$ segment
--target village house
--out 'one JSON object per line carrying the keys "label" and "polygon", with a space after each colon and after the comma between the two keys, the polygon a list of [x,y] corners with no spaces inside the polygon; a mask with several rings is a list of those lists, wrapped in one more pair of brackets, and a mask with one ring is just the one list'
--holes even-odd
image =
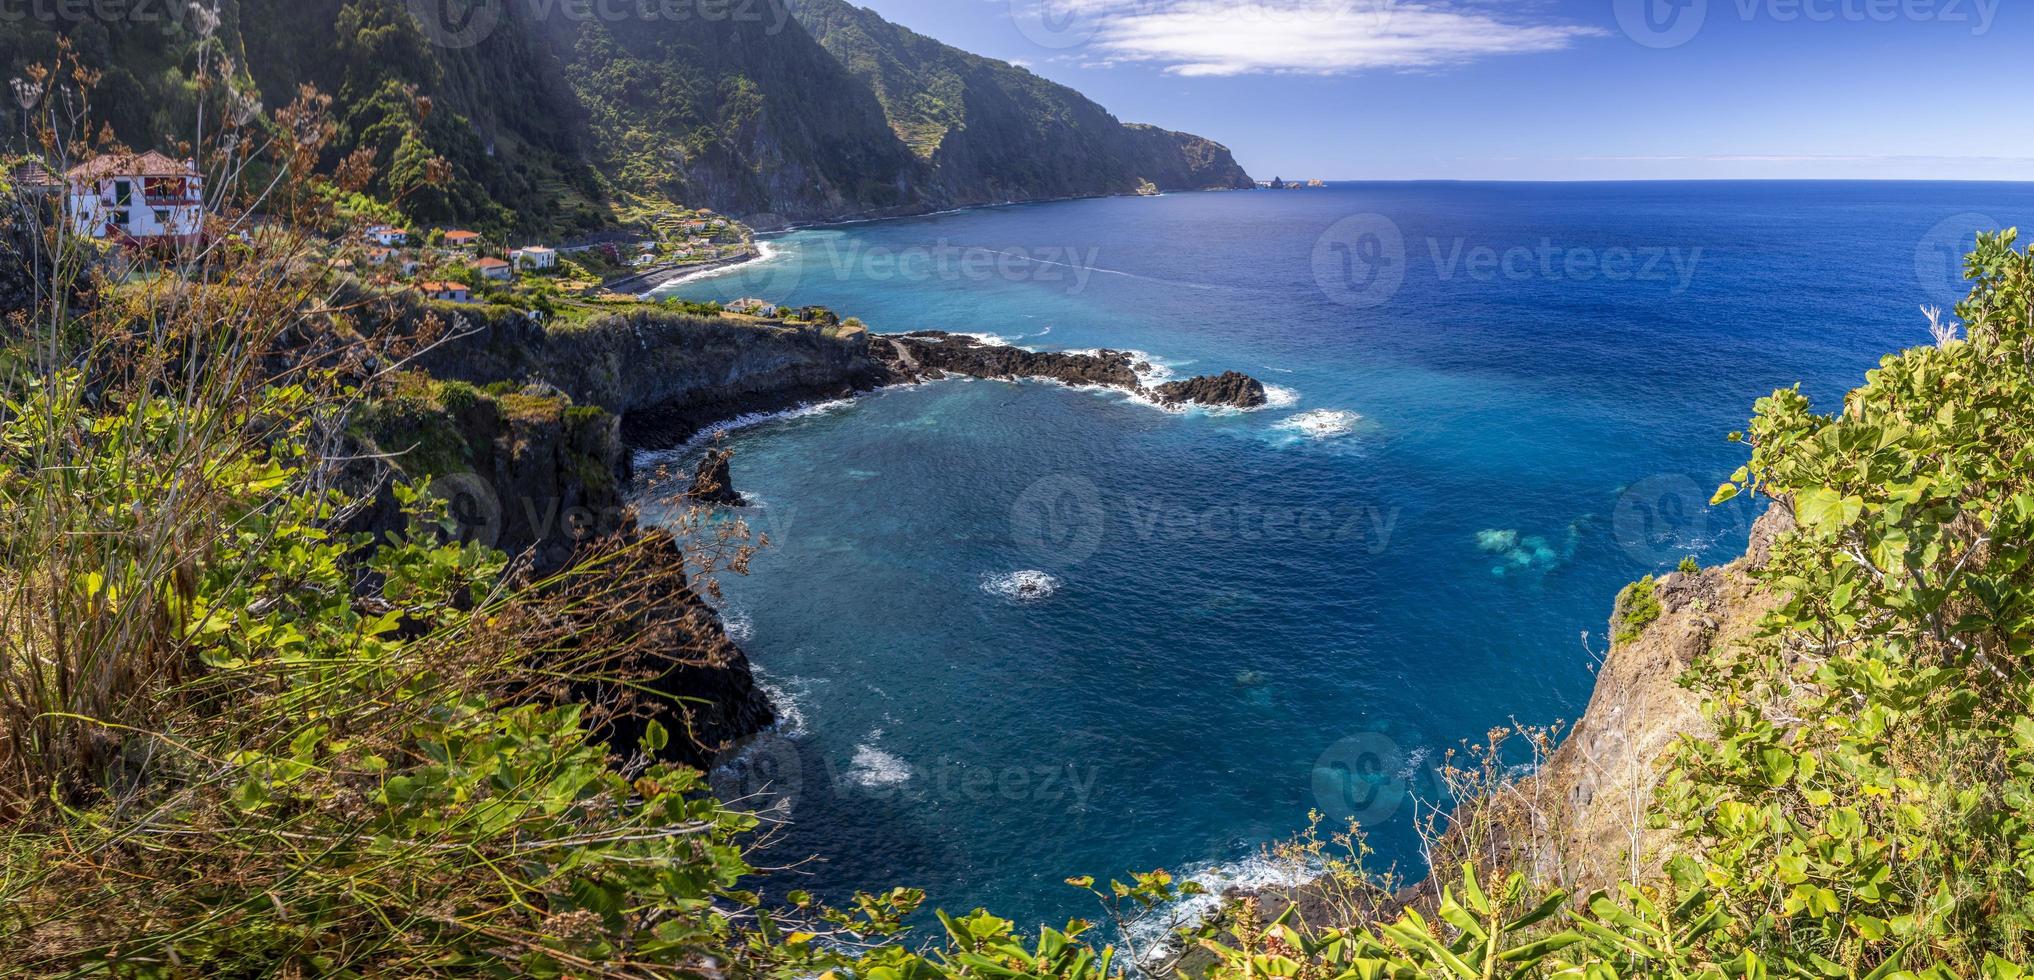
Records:
{"label": "village house", "polygon": [[463,284],[455,282],[428,281],[421,283],[418,287],[428,299],[464,304],[472,301],[471,293],[468,287]]}
{"label": "village house", "polygon": [[185,245],[198,243],[203,233],[203,179],[193,163],[174,160],[156,151],[139,154],[108,154],[71,169],[67,174],[66,212],[73,232],[78,236],[138,245]]}
{"label": "village house", "polygon": [[474,269],[484,278],[495,281],[511,281],[515,275],[515,267],[508,262],[498,258],[488,257],[480,259],[474,263]]}
{"label": "village house", "polygon": [[728,311],[762,318],[768,318],[776,316],[780,310],[776,304],[757,298],[741,298],[726,304],[724,308]]}
{"label": "village house", "polygon": [[443,240],[448,247],[463,249],[477,247],[481,237],[479,233],[467,230],[449,230],[444,233]]}
{"label": "village house", "polygon": [[34,161],[24,161],[10,168],[7,179],[10,185],[18,191],[39,194],[53,194],[63,189],[63,183],[43,165]]}
{"label": "village house", "polygon": [[393,249],[387,248],[372,248],[365,251],[365,258],[371,265],[384,265],[396,255]]}
{"label": "village house", "polygon": [[555,249],[539,245],[520,248],[511,253],[511,259],[519,266],[534,270],[548,270],[556,267],[558,254]]}
{"label": "village house", "polygon": [[406,230],[383,224],[373,226],[367,229],[366,236],[371,240],[384,247],[391,247],[405,245],[408,241],[408,234]]}

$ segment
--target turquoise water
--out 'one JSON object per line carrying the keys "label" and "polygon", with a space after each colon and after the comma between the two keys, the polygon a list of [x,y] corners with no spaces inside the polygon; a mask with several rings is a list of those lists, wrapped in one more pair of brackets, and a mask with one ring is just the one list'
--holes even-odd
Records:
{"label": "turquoise water", "polygon": [[838,897],[854,889],[909,883],[949,910],[985,905],[1031,923],[1093,912],[1061,879],[1158,867],[1214,877],[1256,874],[1253,854],[1303,827],[1309,808],[1366,822],[1381,862],[1419,871],[1415,814],[1445,802],[1430,772],[1446,751],[1499,725],[1570,720],[1585,707],[1613,593],[1692,554],[1713,563],[1738,555],[1754,512],[1746,502],[1709,511],[1707,495],[1743,458],[1725,439],[1763,393],[1795,382],[1828,407],[1887,351],[1929,341],[1919,306],[1955,297],[1948,258],[1975,227],[2034,219],[2034,187],[1978,184],[1349,184],[1313,191],[1175,195],[1003,208],[797,233],[773,241],[775,257],[739,273],[677,285],[683,296],[826,304],[890,332],[929,328],[988,333],[1037,349],[1133,348],[1178,376],[1241,369],[1277,387],[1278,406],[1252,413],[1168,413],[1119,395],[1029,383],[955,381],[902,389],[730,431],[749,521],[771,539],[747,577],[726,578],[727,614],[791,717],[720,780],[789,809],[770,857],[799,865],[782,884]]}

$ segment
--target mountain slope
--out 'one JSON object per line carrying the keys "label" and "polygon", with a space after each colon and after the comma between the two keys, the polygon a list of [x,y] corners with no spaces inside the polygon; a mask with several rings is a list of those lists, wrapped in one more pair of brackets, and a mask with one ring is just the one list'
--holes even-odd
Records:
{"label": "mountain slope", "polygon": [[1202,138],[1147,126],[1126,125],[1080,93],[1017,66],[971,54],[890,23],[873,12],[839,0],[790,0],[793,15],[846,69],[876,94],[896,135],[931,167],[926,180],[943,203],[954,205],[1135,191],[1147,180],[1167,190],[1250,187],[1253,183],[1224,147]]}
{"label": "mountain slope", "polygon": [[[169,146],[191,134],[200,51],[216,66],[230,59],[236,82],[272,108],[290,102],[303,84],[333,95],[340,131],[332,157],[372,148],[379,174],[374,190],[420,222],[470,224],[501,232],[565,234],[598,228],[680,203],[776,223],[917,212],[969,204],[1134,192],[1145,179],[1168,190],[1249,184],[1224,147],[1196,137],[1122,124],[1092,101],[1019,68],[956,50],[841,3],[757,0],[749,17],[660,17],[650,8],[619,4],[620,16],[576,16],[564,5],[504,1],[484,30],[446,43],[442,27],[420,23],[406,0],[222,0],[216,29],[191,16],[72,21],[0,18],[0,72],[18,76],[26,64],[51,58],[59,33],[70,38],[87,63],[108,69],[94,97],[99,114],[122,140],[136,146]],[[432,160],[449,163],[450,179],[438,179]]]}

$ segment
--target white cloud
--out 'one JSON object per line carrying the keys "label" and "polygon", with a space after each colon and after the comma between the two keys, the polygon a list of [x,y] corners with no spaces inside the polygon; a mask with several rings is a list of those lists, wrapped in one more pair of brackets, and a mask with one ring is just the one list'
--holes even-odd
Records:
{"label": "white cloud", "polygon": [[1400,70],[1445,66],[1497,55],[1555,51],[1603,31],[1585,26],[1535,22],[1490,12],[1490,4],[1476,10],[1442,0],[1058,0],[1062,8],[1089,22],[1092,44],[1111,60],[1157,63],[1168,71],[1186,76],[1230,76],[1257,73],[1337,74],[1379,69]]}

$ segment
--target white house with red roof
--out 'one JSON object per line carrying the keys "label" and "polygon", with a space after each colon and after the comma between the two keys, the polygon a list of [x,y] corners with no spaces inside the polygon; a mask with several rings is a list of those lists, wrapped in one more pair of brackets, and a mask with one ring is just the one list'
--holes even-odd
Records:
{"label": "white house with red roof", "polygon": [[498,258],[488,257],[480,259],[474,263],[474,269],[484,278],[496,281],[508,281],[513,279],[515,275],[514,267],[508,262]]}
{"label": "white house with red roof", "polygon": [[203,178],[193,162],[174,160],[156,151],[139,154],[107,154],[72,169],[66,175],[66,212],[73,231],[80,236],[141,245],[197,243],[202,238],[204,226]]}
{"label": "white house with red roof", "polygon": [[428,299],[461,304],[470,303],[472,299],[469,287],[461,283],[445,281],[428,281],[419,284],[418,288]]}

